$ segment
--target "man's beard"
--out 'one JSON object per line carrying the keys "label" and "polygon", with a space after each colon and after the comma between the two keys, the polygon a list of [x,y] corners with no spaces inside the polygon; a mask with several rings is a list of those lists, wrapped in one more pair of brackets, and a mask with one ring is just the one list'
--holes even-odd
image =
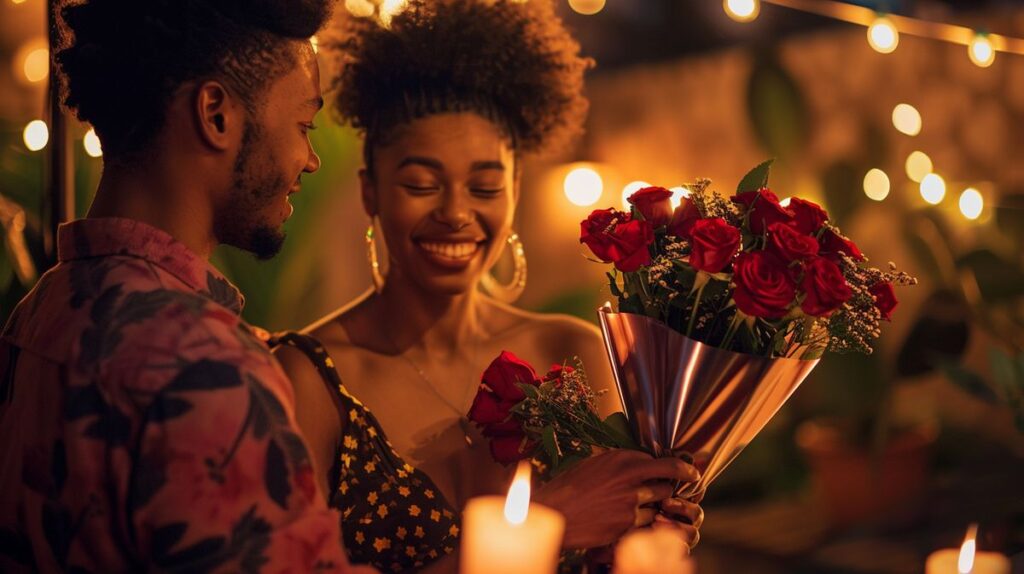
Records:
{"label": "man's beard", "polygon": [[215,217],[216,233],[220,242],[234,246],[249,252],[262,261],[272,258],[282,249],[286,233],[278,226],[269,224],[262,219],[267,207],[285,186],[285,178],[277,173],[259,170],[258,166],[272,166],[271,158],[256,158],[258,145],[263,139],[262,131],[253,123],[247,122],[243,133],[241,145],[234,167],[234,179],[228,202]]}

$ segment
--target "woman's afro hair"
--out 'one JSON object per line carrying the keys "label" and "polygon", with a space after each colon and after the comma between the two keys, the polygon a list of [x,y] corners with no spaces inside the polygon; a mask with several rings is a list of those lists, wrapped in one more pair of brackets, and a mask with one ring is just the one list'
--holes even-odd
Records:
{"label": "woman's afro hair", "polygon": [[565,29],[550,0],[411,0],[385,27],[375,18],[343,15],[331,45],[340,58],[340,71],[334,82],[334,110],[339,119],[365,132],[368,146],[385,140],[392,129],[417,118],[443,112],[474,111],[497,123],[511,139],[516,150],[523,152],[549,151],[567,143],[580,131],[588,106],[582,94],[584,72],[593,62],[579,56],[579,45]]}

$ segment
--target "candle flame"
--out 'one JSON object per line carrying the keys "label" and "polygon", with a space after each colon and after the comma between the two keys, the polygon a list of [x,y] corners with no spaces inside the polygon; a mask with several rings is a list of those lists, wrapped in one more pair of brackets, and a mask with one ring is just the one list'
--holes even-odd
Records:
{"label": "candle flame", "polygon": [[525,522],[528,514],[530,499],[530,479],[531,471],[529,461],[521,461],[518,467],[513,481],[510,487],[506,500],[504,512],[505,519],[511,524],[516,525],[520,525]]}
{"label": "candle flame", "polygon": [[968,574],[972,571],[974,563],[976,547],[976,542],[977,524],[972,524],[969,528],[961,549],[958,562],[958,570],[960,574]]}

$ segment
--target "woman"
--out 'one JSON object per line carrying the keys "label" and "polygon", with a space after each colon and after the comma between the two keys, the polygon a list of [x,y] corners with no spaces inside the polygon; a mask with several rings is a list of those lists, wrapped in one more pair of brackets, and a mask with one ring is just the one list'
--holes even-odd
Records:
{"label": "woman", "polygon": [[[581,94],[583,72],[588,65],[547,1],[421,0],[412,2],[384,28],[370,19],[350,19],[338,44],[343,60],[334,107],[342,119],[363,131],[365,168],[359,172],[363,205],[372,222],[368,236],[376,288],[308,328],[306,336],[290,335],[278,356],[296,386],[297,417],[315,455],[326,492],[357,527],[344,527],[354,561],[365,557],[383,570],[413,567],[436,559],[423,540],[434,536],[438,553],[457,548],[457,511],[469,497],[507,489],[508,470],[493,461],[485,441],[466,419],[484,367],[504,349],[541,368],[579,355],[596,389],[614,389],[598,329],[574,318],[524,312],[478,290],[505,248],[512,252],[517,272],[511,287],[491,287],[491,293],[507,299],[521,288],[525,270],[513,225],[522,157],[563,141],[579,129],[587,105]],[[671,496],[670,480],[693,480],[696,470],[677,460],[655,460],[639,453],[613,452],[596,456],[539,489],[534,497],[567,515],[566,548],[589,548],[611,544],[628,528],[653,522],[657,509],[650,506]],[[690,542],[700,521],[697,505],[670,499],[660,506]],[[414,505],[417,520],[429,505],[434,517],[424,528],[420,546],[404,544],[412,530],[395,517]],[[389,503],[374,483],[382,481],[381,460],[402,476],[387,476]],[[618,410],[618,398],[611,391],[602,397],[604,411]],[[386,243],[387,273],[376,263]],[[384,445],[373,449],[361,446],[362,439]],[[451,559],[435,564],[440,570],[452,565]],[[363,487],[353,496],[353,479]],[[379,441],[385,429],[391,443]],[[399,484],[412,476],[416,485]]]}

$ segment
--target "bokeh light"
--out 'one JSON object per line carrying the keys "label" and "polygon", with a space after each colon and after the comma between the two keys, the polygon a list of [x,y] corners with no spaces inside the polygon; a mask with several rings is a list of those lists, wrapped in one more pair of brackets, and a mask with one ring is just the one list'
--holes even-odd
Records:
{"label": "bokeh light", "polygon": [[923,180],[925,176],[932,172],[934,168],[931,158],[922,151],[914,151],[906,158],[905,167],[907,175],[912,181],[919,183]]}
{"label": "bokeh light", "polygon": [[382,24],[386,27],[390,26],[391,19],[405,8],[407,4],[407,0],[384,0],[380,3],[379,10],[379,17]]}
{"label": "bokeh light", "polygon": [[599,13],[605,6],[607,0],[569,0],[569,5],[571,9],[580,14],[585,15],[593,15]]}
{"label": "bokeh light", "polygon": [[945,196],[946,190],[945,182],[942,177],[934,173],[930,173],[921,180],[920,187],[920,192],[923,199],[927,202],[934,205],[941,203]]}
{"label": "bokeh light", "polygon": [[684,186],[679,186],[670,188],[672,195],[670,199],[673,209],[680,206],[684,198],[689,198],[690,194],[690,190]]}
{"label": "bokeh light", "polygon": [[895,128],[902,133],[911,136],[915,136],[919,134],[922,128],[922,118],[919,112],[914,106],[904,103],[900,103],[894,107],[892,114],[892,121]]}
{"label": "bokeh light", "polygon": [[599,201],[603,192],[603,180],[597,171],[589,167],[581,167],[572,168],[566,176],[563,185],[565,194],[569,201],[575,205],[582,206],[591,206]]}
{"label": "bokeh light", "polygon": [[978,219],[982,214],[984,207],[984,199],[981,192],[972,187],[964,190],[961,194],[959,200],[959,208],[963,216],[971,220]]}
{"label": "bokeh light", "polygon": [[880,53],[887,54],[892,52],[897,48],[899,41],[899,34],[895,26],[892,21],[885,17],[879,17],[869,27],[867,31],[868,42],[874,50]]}
{"label": "bokeh light", "polygon": [[47,48],[37,48],[32,50],[26,55],[22,66],[22,70],[26,79],[30,82],[39,82],[47,78],[49,71],[49,52]]}
{"label": "bokeh light", "polygon": [[94,130],[91,127],[86,133],[83,139],[83,146],[87,154],[91,157],[97,158],[102,156],[102,148],[100,140]]}
{"label": "bokeh light", "polygon": [[368,17],[373,16],[375,9],[374,4],[368,0],[345,0],[345,7],[348,12],[357,17]]}
{"label": "bokeh light", "polygon": [[47,145],[49,137],[49,130],[47,124],[42,120],[33,120],[26,125],[23,132],[23,140],[26,147],[31,151],[38,151],[42,149]]}
{"label": "bokeh light", "polygon": [[628,198],[634,193],[646,187],[650,187],[652,184],[640,180],[639,180],[628,183],[623,189],[622,194],[622,204],[625,209],[629,209],[630,205]]}
{"label": "bokeh light", "polygon": [[987,36],[983,34],[976,34],[968,46],[968,54],[971,61],[976,65],[983,68],[991,66],[995,58],[996,52],[991,42]]}
{"label": "bokeh light", "polygon": [[729,17],[738,22],[750,22],[758,17],[760,9],[760,0],[723,0],[723,6],[725,11]]}
{"label": "bokeh light", "polygon": [[863,180],[863,188],[866,196],[871,199],[877,201],[882,201],[889,195],[891,187],[890,180],[887,174],[881,169],[875,168],[868,171]]}

